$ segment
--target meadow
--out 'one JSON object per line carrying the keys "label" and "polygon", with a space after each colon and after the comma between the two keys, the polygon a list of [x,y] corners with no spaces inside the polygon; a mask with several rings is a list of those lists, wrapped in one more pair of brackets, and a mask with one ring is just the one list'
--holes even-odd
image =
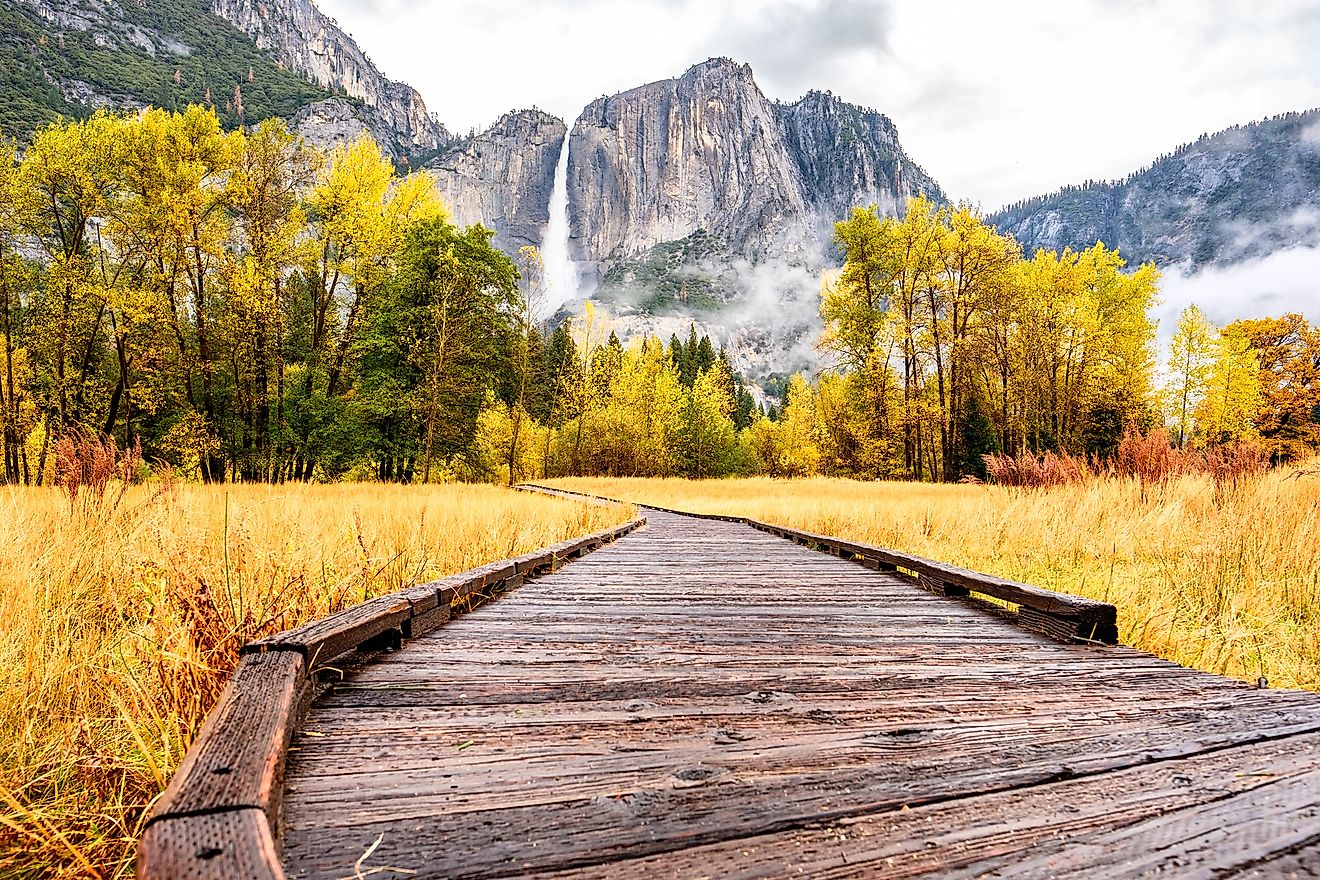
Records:
{"label": "meadow", "polygon": [[75,500],[53,489],[0,487],[0,865],[1,877],[131,877],[133,849],[146,808],[163,787],[231,672],[241,644],[377,595],[624,522],[632,512],[481,485],[209,486],[156,482],[124,489],[113,483],[101,498],[84,491]]}
{"label": "meadow", "polygon": [[1105,600],[1118,606],[1121,642],[1191,667],[1252,681],[1264,676],[1272,687],[1320,689],[1320,472],[1312,465],[1278,470],[1217,486],[1210,475],[1186,475],[1148,485],[1134,479],[1104,478],[1034,489],[986,485],[867,482],[825,478],[789,481],[761,478],[725,480],[571,478],[548,481],[562,488],[693,512],[737,515],[884,546],[1055,590]]}
{"label": "meadow", "polygon": [[[160,480],[127,488],[113,482],[105,493],[0,487],[0,876],[122,877],[131,875],[133,849],[145,811],[168,779],[232,669],[242,643],[387,592],[622,522],[633,512],[481,485],[199,485]],[[1039,488],[815,479],[562,479],[549,481],[563,488],[697,512],[737,514],[890,547],[1118,605],[1122,642],[1186,665],[1278,687],[1320,688],[1320,462],[1216,484],[1211,475],[1189,474],[1155,482],[1109,477]]]}

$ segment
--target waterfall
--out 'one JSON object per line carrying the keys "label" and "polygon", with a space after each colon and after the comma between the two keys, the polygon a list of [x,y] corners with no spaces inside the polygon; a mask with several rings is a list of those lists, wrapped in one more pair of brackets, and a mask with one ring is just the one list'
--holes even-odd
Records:
{"label": "waterfall", "polygon": [[576,264],[569,256],[569,222],[567,188],[567,177],[569,153],[569,133],[566,132],[557,162],[548,211],[549,219],[543,233],[541,253],[544,269],[545,293],[538,309],[540,318],[548,318],[560,307],[578,294],[579,277]]}

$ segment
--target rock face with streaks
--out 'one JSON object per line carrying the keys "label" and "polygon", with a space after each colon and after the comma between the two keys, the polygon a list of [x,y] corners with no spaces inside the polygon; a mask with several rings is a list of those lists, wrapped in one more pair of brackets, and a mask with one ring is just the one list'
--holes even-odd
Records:
{"label": "rock face with streaks", "polygon": [[828,241],[832,224],[856,204],[876,203],[892,214],[911,195],[923,193],[943,202],[939,186],[902,152],[893,123],[879,113],[851,105],[827,93],[812,92],[794,104],[772,103],[759,89],[749,67],[720,57],[695,66],[677,79],[661,81],[593,102],[581,114],[571,134],[569,194],[574,246],[580,258],[606,268],[619,260],[640,256],[655,246],[684,239],[700,230],[718,240],[733,255],[757,261],[769,258],[812,259]]}
{"label": "rock face with streaks", "polygon": [[523,245],[541,246],[542,231],[549,219],[548,209],[558,156],[567,130],[564,121],[536,109],[506,113],[493,127],[477,135],[453,143],[424,167],[436,177],[438,189],[457,224],[466,225],[480,222],[496,231],[494,244],[512,255]]}
{"label": "rock face with streaks", "polygon": [[[832,225],[856,205],[878,204],[886,213],[897,213],[909,197],[920,194],[945,202],[940,186],[903,152],[894,124],[881,113],[846,103],[829,93],[811,92],[792,105],[767,100],[748,67],[720,57],[694,66],[678,78],[657,82],[594,101],[582,111],[570,132],[567,185],[571,254],[587,269],[588,284],[624,273],[649,276],[709,263],[785,261],[797,266],[821,266],[830,258]],[[542,111],[506,113],[490,130],[452,143],[426,164],[458,223],[481,222],[497,231],[496,242],[507,249],[540,243],[565,123]],[[708,280],[680,286],[674,302],[687,306],[694,290],[697,304],[718,305]]]}
{"label": "rock face with streaks", "polygon": [[[649,333],[693,321],[729,346],[731,355],[755,375],[808,365],[812,360],[811,343],[819,327],[818,296],[821,269],[832,261],[832,226],[854,206],[874,203],[893,215],[915,194],[946,201],[938,185],[904,153],[891,120],[877,112],[851,105],[827,93],[812,92],[793,104],[771,102],[759,89],[749,67],[720,57],[695,66],[678,78],[656,82],[594,101],[582,111],[570,133],[567,176],[570,252],[583,271],[584,290],[607,305],[622,336]],[[486,132],[451,147],[428,165],[459,223],[481,221],[497,230],[496,243],[511,252],[523,244],[540,244],[563,130],[561,121],[533,111],[507,115]]]}
{"label": "rock face with streaks", "polygon": [[380,126],[394,133],[394,141],[411,153],[435,150],[452,140],[448,130],[430,115],[419,93],[409,85],[386,78],[351,38],[309,0],[212,0],[211,11],[250,36],[259,48],[286,67],[301,72],[328,90],[343,90],[348,97],[358,99],[380,119],[378,124],[369,118],[364,124],[374,128]]}
{"label": "rock face with streaks", "polygon": [[879,112],[844,102],[829,92],[811,91],[795,103],[775,105],[786,147],[792,159],[817,236],[829,236],[834,221],[845,217],[854,206],[875,204],[888,214],[899,212],[908,199],[922,194],[937,201],[946,200],[938,184],[903,151],[893,121]]}
{"label": "rock face with streaks", "polygon": [[703,228],[736,252],[755,258],[792,253],[804,243],[807,202],[774,105],[759,90],[748,67],[723,58],[697,65],[677,79],[661,81],[593,102],[581,113],[571,133],[568,184],[572,239],[579,256],[596,264],[640,254],[660,243],[680,240]]}
{"label": "rock face with streaks", "polygon": [[338,146],[353,142],[363,134],[370,135],[386,154],[395,157],[407,156],[415,150],[407,134],[398,132],[387,123],[372,109],[352,100],[336,96],[317,101],[301,109],[288,121],[291,129],[302,135],[308,144],[327,152]]}

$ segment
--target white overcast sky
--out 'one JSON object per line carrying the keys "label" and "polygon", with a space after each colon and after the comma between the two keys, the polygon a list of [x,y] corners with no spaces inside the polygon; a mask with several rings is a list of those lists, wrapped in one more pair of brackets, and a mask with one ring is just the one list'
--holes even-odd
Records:
{"label": "white overcast sky", "polygon": [[726,0],[501,0],[425,2],[421,0],[317,0],[389,76],[415,85],[440,119],[456,133],[487,126],[506,110],[536,106],[572,121],[585,104],[600,96],[680,74],[692,64],[721,54],[749,64],[768,97],[792,101],[811,88],[827,89],[849,101],[878,109],[896,121],[904,148],[957,199],[970,199],[986,210],[1071,183],[1122,176],[1199,134],[1281,112],[1320,107],[1320,0],[1167,0],[931,0]]}

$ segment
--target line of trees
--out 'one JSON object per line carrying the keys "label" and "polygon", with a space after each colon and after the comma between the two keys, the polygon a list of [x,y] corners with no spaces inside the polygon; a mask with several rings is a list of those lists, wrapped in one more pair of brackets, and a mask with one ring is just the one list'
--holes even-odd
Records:
{"label": "line of trees", "polygon": [[750,445],[749,428],[763,414],[722,350],[717,352],[708,336],[697,337],[693,326],[686,342],[673,335],[667,345],[657,337],[639,338],[625,346],[609,327],[609,318],[588,303],[582,316],[555,328],[546,339],[535,325],[527,333],[527,369],[510,371],[514,384],[495,388],[481,419],[475,450],[461,462],[474,476],[497,475],[503,480],[571,474],[714,477],[757,473],[761,466]]}
{"label": "line of trees", "polygon": [[369,138],[321,156],[272,119],[248,131],[224,132],[213,110],[193,106],[183,113],[154,110],[55,123],[37,133],[21,155],[8,143],[0,157],[0,330],[5,340],[0,390],[6,482],[41,483],[48,471],[53,441],[71,432],[109,435],[209,481],[335,478],[360,465],[387,479],[424,478],[469,444],[513,327],[510,318],[518,299],[517,270],[479,225],[462,231],[449,223],[429,176],[399,176]]}
{"label": "line of trees", "polygon": [[1242,319],[1217,329],[1194,304],[1181,312],[1171,344],[1164,404],[1171,435],[1178,446],[1216,446],[1247,438],[1261,444],[1266,455],[1274,462],[1296,461],[1320,449],[1320,328],[1311,327],[1301,314],[1289,314],[1279,318]]}
{"label": "line of trees", "polygon": [[966,206],[939,207],[921,198],[910,201],[902,218],[881,218],[875,208],[857,209],[836,227],[836,238],[845,255],[844,267],[822,290],[823,347],[834,364],[813,379],[793,377],[777,419],[752,422],[747,434],[761,471],[772,475],[835,474],[861,477],[945,480],[987,476],[984,455],[1019,456],[1059,452],[1102,461],[1113,456],[1126,435],[1167,429],[1176,445],[1214,448],[1250,442],[1276,463],[1301,459],[1320,450],[1320,332],[1299,315],[1237,321],[1218,331],[1194,306],[1181,316],[1164,372],[1157,370],[1156,328],[1148,313],[1157,296],[1159,272],[1150,263],[1129,270],[1117,252],[1099,244],[1080,252],[1041,251],[1026,258],[1011,236],[1001,235]]}
{"label": "line of trees", "polygon": [[401,176],[368,138],[322,156],[274,121],[227,134],[211,110],[194,108],[60,122],[39,131],[25,150],[0,144],[0,414],[5,482],[42,483],[61,437],[102,435],[206,481],[517,479],[568,474],[724,476],[751,473],[949,480],[984,474],[987,453],[1110,455],[1127,432],[1168,424],[1176,443],[1200,446],[1259,440],[1275,460],[1297,459],[1320,446],[1320,333],[1294,315],[1215,328],[1195,309],[1180,320],[1164,381],[1157,376],[1154,322],[1150,321],[1159,274],[1151,264],[1131,270],[1106,246],[1029,256],[966,207],[911,200],[901,220],[858,208],[835,228],[846,261],[822,289],[823,349],[831,366],[813,377],[792,376],[781,401],[763,411],[723,353],[707,337],[620,340],[595,309],[552,329],[536,321],[544,274],[535,248],[510,258],[491,247],[489,229],[452,225],[426,173]]}
{"label": "line of trees", "polygon": [[454,227],[425,172],[400,176],[368,137],[322,156],[274,121],[226,134],[213,111],[193,106],[182,113],[154,110],[55,123],[39,132],[23,152],[6,143],[0,156],[0,412],[5,482],[39,484],[49,477],[60,438],[103,436],[205,481],[510,479],[570,472],[720,475],[757,469],[737,439],[756,409],[751,396],[708,338],[639,340],[627,349],[594,312],[549,331],[534,319],[543,274],[536,251],[528,248],[516,262],[491,246],[489,229]]}
{"label": "line of trees", "polygon": [[881,219],[874,209],[857,209],[835,228],[846,258],[841,274],[823,293],[824,347],[836,355],[839,368],[808,389],[819,412],[819,445],[827,469],[872,477],[949,480],[983,472],[982,454],[1053,449],[1105,454],[1115,448],[1128,423],[1153,423],[1154,324],[1146,315],[1155,298],[1158,273],[1150,264],[1128,273],[1118,254],[1101,244],[1080,253],[1040,252],[1026,260],[1013,238],[999,234],[966,206],[940,207],[920,198],[910,201],[903,219]]}

